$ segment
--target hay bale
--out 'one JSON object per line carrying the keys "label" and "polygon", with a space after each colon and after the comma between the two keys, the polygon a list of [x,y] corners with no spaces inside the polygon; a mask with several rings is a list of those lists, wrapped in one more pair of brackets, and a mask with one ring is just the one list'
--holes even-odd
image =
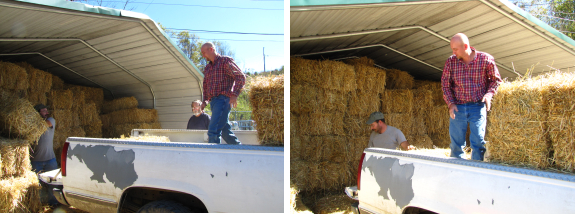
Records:
{"label": "hay bale", "polygon": [[7,92],[0,90],[0,131],[2,135],[9,137],[28,138],[26,139],[36,140],[47,130],[48,126],[45,121],[27,100],[17,98]]}
{"label": "hay bale", "polygon": [[[156,109],[139,109],[135,108],[133,109],[126,109],[117,111],[102,115],[102,121],[104,128],[112,125],[127,124],[148,123],[153,123],[158,122],[158,115]],[[106,117],[106,119],[103,118]]]}
{"label": "hay bale", "polygon": [[103,89],[101,88],[95,88],[82,86],[66,84],[65,83],[64,88],[67,89],[74,91],[84,91],[85,99],[86,99],[86,103],[90,103],[91,102],[95,103],[98,111],[98,114],[100,114],[103,105],[104,99]]}
{"label": "hay bale", "polygon": [[301,137],[300,153],[301,153],[300,159],[315,162],[327,161],[335,163],[348,163],[350,155],[348,145],[347,138],[339,136],[333,136],[317,136]]}
{"label": "hay bale", "polygon": [[[86,104],[85,100],[85,95],[84,91],[72,91],[72,103],[71,110],[79,114],[83,114],[84,113],[84,107]],[[82,118],[87,116],[85,115],[83,115]]]}
{"label": "hay bale", "polygon": [[354,59],[346,59],[342,61],[345,63],[351,65],[360,65],[369,66],[373,67],[375,65],[374,60],[369,58],[365,56],[360,58]]}
{"label": "hay bale", "polygon": [[386,72],[385,70],[373,67],[373,60],[371,60],[366,57],[363,57],[359,59],[351,59],[343,61],[347,64],[354,66],[357,88],[359,90],[366,92],[377,93],[381,93],[385,90],[386,76]]}
{"label": "hay bale", "polygon": [[339,213],[346,214],[353,214],[351,204],[357,201],[350,198],[345,194],[339,194],[335,195],[326,196],[318,200],[317,199],[315,210],[314,208],[314,213],[319,214]]}
{"label": "hay bale", "polygon": [[300,114],[307,113],[314,111],[314,112],[320,109],[319,104],[320,103],[318,97],[319,89],[315,87],[310,86],[306,84],[293,84],[292,82],[290,89],[290,111],[296,113]]}
{"label": "hay bale", "polygon": [[52,90],[54,91],[50,91],[47,101],[48,107],[49,105],[51,109],[61,109],[68,110],[72,109],[74,95],[72,91],[70,90]]}
{"label": "hay bale", "polygon": [[344,120],[344,131],[348,136],[363,137],[369,137],[370,133],[371,133],[370,126],[366,124],[366,122],[369,117],[369,115],[368,115],[364,117],[357,116],[345,115]]}
{"label": "hay bale", "polygon": [[413,135],[423,135],[427,134],[427,127],[425,124],[425,118],[423,117],[417,117],[417,116],[412,118],[412,128],[410,132]]}
{"label": "hay bale", "polygon": [[[54,109],[50,111],[50,112],[52,116],[56,121],[56,131],[60,130],[61,129],[66,129],[80,125],[78,124],[74,124],[77,122],[75,122],[78,117],[72,110],[66,109]],[[74,118],[75,115],[76,118]]]}
{"label": "hay bale", "polygon": [[425,118],[429,110],[433,105],[433,97],[432,92],[431,90],[423,89],[414,89],[416,90],[411,90],[413,95],[413,97],[412,108],[414,117],[416,117]]}
{"label": "hay bale", "polygon": [[86,137],[101,138],[103,135],[102,123],[101,121],[98,116],[98,118],[89,124],[87,125],[83,125],[82,128],[84,129],[86,136]]}
{"label": "hay bale", "polygon": [[119,138],[113,138],[115,139],[119,139],[133,141],[139,141],[158,142],[171,142],[168,136],[163,136],[149,135],[146,133],[145,135],[136,137],[132,136],[126,137],[127,136],[122,136]]}
{"label": "hay bale", "polygon": [[402,89],[397,90],[387,90],[381,94],[381,112],[385,114],[392,113],[407,113],[411,114],[412,112],[414,97],[412,90]]}
{"label": "hay bale", "polygon": [[490,116],[488,118],[490,124],[487,128],[490,141],[487,147],[491,155],[491,162],[501,162],[516,165],[523,165],[540,169],[545,169],[550,166],[549,155],[550,149],[550,145],[546,135],[547,128],[545,122],[548,118],[544,108],[542,97],[542,89],[544,85],[542,81],[535,79],[528,79],[523,81],[505,82],[499,86],[498,93],[493,99]]}
{"label": "hay bale", "polygon": [[137,108],[138,106],[138,102],[136,98],[132,96],[133,97],[126,97],[115,99],[111,101],[104,101],[104,105],[102,107],[102,114],[106,114],[112,112],[120,110],[127,109]]}
{"label": "hay bale", "polygon": [[53,75],[52,78],[52,86],[51,90],[64,90],[64,86],[65,84],[63,80],[57,76]]}
{"label": "hay bale", "polygon": [[46,93],[50,91],[52,87],[52,79],[53,75],[49,73],[35,68],[31,65],[26,62],[18,62],[16,64],[25,69],[28,75],[27,76],[27,80],[29,87],[29,91],[33,91],[42,92]]}
{"label": "hay bale", "polygon": [[89,102],[91,103],[85,104],[83,106],[79,114],[81,115],[80,120],[82,126],[88,126],[92,124],[93,123],[101,123],[95,103]]}
{"label": "hay bale", "polygon": [[47,104],[47,97],[45,92],[35,91],[29,91],[28,90],[26,98],[33,106],[39,104]]}
{"label": "hay bale", "polygon": [[432,134],[428,134],[431,139],[433,143],[433,145],[437,147],[438,148],[445,148],[449,149],[450,147],[451,141],[450,137],[449,132],[448,130],[445,131]]}
{"label": "hay bale", "polygon": [[332,61],[327,60],[323,61],[308,60],[295,57],[291,57],[290,60],[290,76],[294,84],[302,84],[306,83],[315,87],[339,91],[348,92],[356,89],[355,74],[353,67],[342,62]]}
{"label": "hay bale", "polygon": [[387,76],[385,85],[386,89],[412,89],[414,84],[414,78],[408,73],[407,72],[395,69],[387,69],[386,71]]}
{"label": "hay bale", "polygon": [[0,88],[14,90],[25,90],[29,88],[28,81],[27,82],[28,75],[25,69],[21,67],[16,64],[7,62],[0,62]]}
{"label": "hay bale", "polygon": [[412,135],[406,136],[406,138],[409,144],[412,145],[418,149],[433,149],[433,144],[432,140],[428,135],[424,134],[425,135]]}
{"label": "hay bale", "polygon": [[424,80],[415,80],[414,85],[414,89],[427,90],[433,91],[432,92],[432,99],[433,105],[438,105],[445,104],[445,102],[443,98],[443,92],[441,82],[430,81]]}
{"label": "hay bale", "polygon": [[14,177],[8,177],[0,180],[0,212],[5,213],[12,212],[25,212],[29,213],[36,212],[40,212],[41,206],[39,192],[41,188],[39,181],[35,173],[31,171],[26,171],[22,176]]}
{"label": "hay bale", "polygon": [[303,137],[295,136],[290,136],[290,159],[301,159],[302,157],[302,153],[301,151],[303,147],[302,148],[301,138]]}
{"label": "hay bale", "polygon": [[301,191],[310,192],[321,190],[329,191],[330,190],[340,190],[347,185],[351,185],[351,182],[354,176],[349,168],[348,164],[325,162],[316,162],[301,160],[290,160],[290,179]]}
{"label": "hay bale", "polygon": [[0,177],[21,176],[25,174],[26,172],[31,170],[31,167],[29,151],[29,145],[32,143],[28,140],[22,139],[11,139],[0,137],[0,143],[1,159],[0,163],[1,168],[0,173]]}
{"label": "hay bale", "polygon": [[368,118],[370,114],[376,111],[379,111],[381,103],[380,101],[380,97],[378,93],[373,93],[358,91],[349,93],[348,105],[347,114],[355,116],[362,116],[369,115],[365,118]]}
{"label": "hay bale", "polygon": [[390,114],[386,114],[384,115],[385,119],[387,125],[392,126],[399,129],[404,135],[404,136],[408,136],[411,135],[412,128],[413,124],[413,119],[412,119],[410,114],[406,113],[392,113]]}
{"label": "hay bale", "polygon": [[258,138],[262,145],[283,145],[283,140],[284,132],[283,134],[284,114],[284,77],[283,76],[259,77],[252,81],[249,92],[250,103],[252,106],[252,114],[257,126]]}
{"label": "hay bale", "polygon": [[[350,151],[350,161],[349,163],[350,169],[353,173],[357,173],[357,170],[359,166],[359,162],[364,150],[369,147],[368,146],[369,140],[369,136],[363,137],[359,137],[351,136],[353,137],[348,137],[347,142],[348,140]],[[353,183],[357,181],[355,180],[351,182]]]}
{"label": "hay bale", "polygon": [[159,122],[154,122],[152,123],[143,123],[121,124],[117,124],[107,128],[103,128],[103,136],[109,138],[118,138],[122,135],[126,136],[130,136],[131,134],[132,129],[161,129],[161,126]]}
{"label": "hay bale", "polygon": [[299,120],[299,126],[298,130],[301,135],[346,135],[343,128],[343,118],[344,114],[339,112],[333,112],[331,113],[316,113],[304,114],[300,115]]}
{"label": "hay bale", "polygon": [[437,106],[431,107],[427,113],[427,115],[425,118],[425,123],[427,127],[427,130],[428,134],[433,134],[442,132],[446,132],[449,133],[449,125],[450,121],[449,110],[446,104],[445,104]]}

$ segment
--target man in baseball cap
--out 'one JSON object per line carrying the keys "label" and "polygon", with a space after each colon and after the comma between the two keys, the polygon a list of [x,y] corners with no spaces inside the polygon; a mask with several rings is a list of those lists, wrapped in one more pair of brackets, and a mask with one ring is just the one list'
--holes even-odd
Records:
{"label": "man in baseball cap", "polygon": [[366,123],[366,124],[370,125],[371,130],[372,130],[368,146],[373,147],[391,149],[395,149],[399,147],[405,150],[411,150],[415,148],[408,143],[403,133],[398,129],[392,126],[389,126],[385,123],[384,114],[380,112],[373,112],[370,116]]}
{"label": "man in baseball cap", "polygon": [[[42,104],[38,104],[33,108],[36,110],[49,126],[48,130],[42,134],[38,141],[37,146],[33,149],[33,153],[31,159],[32,170],[36,173],[50,171],[58,168],[57,162],[53,147],[53,141],[56,123],[55,119],[49,116],[48,107]],[[58,205],[58,202],[49,189],[44,183],[42,183],[43,187],[41,195],[48,195],[48,203],[53,207]]]}

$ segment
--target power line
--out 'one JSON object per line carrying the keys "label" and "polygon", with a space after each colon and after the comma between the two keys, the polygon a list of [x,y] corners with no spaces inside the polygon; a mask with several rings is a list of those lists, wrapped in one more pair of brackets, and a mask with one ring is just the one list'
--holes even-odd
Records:
{"label": "power line", "polygon": [[235,32],[219,31],[201,30],[185,29],[169,28],[165,28],[167,29],[181,31],[199,32],[214,33],[234,34],[255,35],[271,35],[275,36],[284,35],[282,32],[282,34],[278,34],[260,33],[255,33],[239,32]]}
{"label": "power line", "polygon": [[[220,41],[218,40],[231,41],[237,41],[254,42],[283,42],[285,41],[273,40],[243,40],[227,39],[213,39],[205,38],[201,38],[199,39],[206,40],[213,40]],[[171,36],[170,36],[171,38],[178,39],[177,37]]]}
{"label": "power line", "polygon": [[[203,5],[196,5],[180,4],[162,3],[158,3],[138,2],[130,2],[128,3],[144,4],[148,4],[148,5],[152,4],[157,5],[176,6],[180,6],[197,7],[216,8],[229,9],[236,9],[255,10],[272,10],[283,11],[284,9],[280,9],[260,8],[254,8],[234,7],[215,6]],[[99,2],[110,3],[125,3],[125,1],[108,1],[104,0]]]}
{"label": "power line", "polygon": [[552,16],[548,15],[541,14],[537,14],[535,15],[542,16],[543,16],[555,18],[568,21],[575,22],[575,20],[572,20],[559,17]]}

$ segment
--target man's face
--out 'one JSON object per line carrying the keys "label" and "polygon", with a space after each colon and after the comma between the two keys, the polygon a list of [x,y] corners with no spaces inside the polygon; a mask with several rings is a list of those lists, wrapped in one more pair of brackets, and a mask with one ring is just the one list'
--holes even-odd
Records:
{"label": "man's face", "polygon": [[379,125],[379,121],[377,121],[370,124],[370,126],[371,130],[377,132],[377,133],[381,133],[381,132],[383,128],[381,125],[380,123]]}
{"label": "man's face", "polygon": [[202,46],[201,49],[201,54],[205,59],[209,61],[213,61],[213,55],[216,55],[212,53],[214,53],[213,49],[208,46]]}
{"label": "man's face", "polygon": [[451,45],[452,52],[458,59],[462,60],[465,53],[466,47],[466,45],[462,43],[458,42],[451,42],[450,47]]}
{"label": "man's face", "polygon": [[192,109],[194,114],[199,114],[201,112],[200,105],[199,105],[196,103],[192,103]]}
{"label": "man's face", "polygon": [[44,109],[41,109],[39,113],[40,113],[41,117],[45,119],[48,117],[49,113],[48,109],[46,108],[42,108]]}

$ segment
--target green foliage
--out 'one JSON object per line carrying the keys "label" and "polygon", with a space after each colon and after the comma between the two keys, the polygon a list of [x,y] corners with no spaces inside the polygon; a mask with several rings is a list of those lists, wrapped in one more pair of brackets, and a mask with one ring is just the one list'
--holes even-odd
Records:
{"label": "green foliage", "polygon": [[512,0],[513,3],[524,10],[566,35],[575,40],[575,2],[572,0]]}

